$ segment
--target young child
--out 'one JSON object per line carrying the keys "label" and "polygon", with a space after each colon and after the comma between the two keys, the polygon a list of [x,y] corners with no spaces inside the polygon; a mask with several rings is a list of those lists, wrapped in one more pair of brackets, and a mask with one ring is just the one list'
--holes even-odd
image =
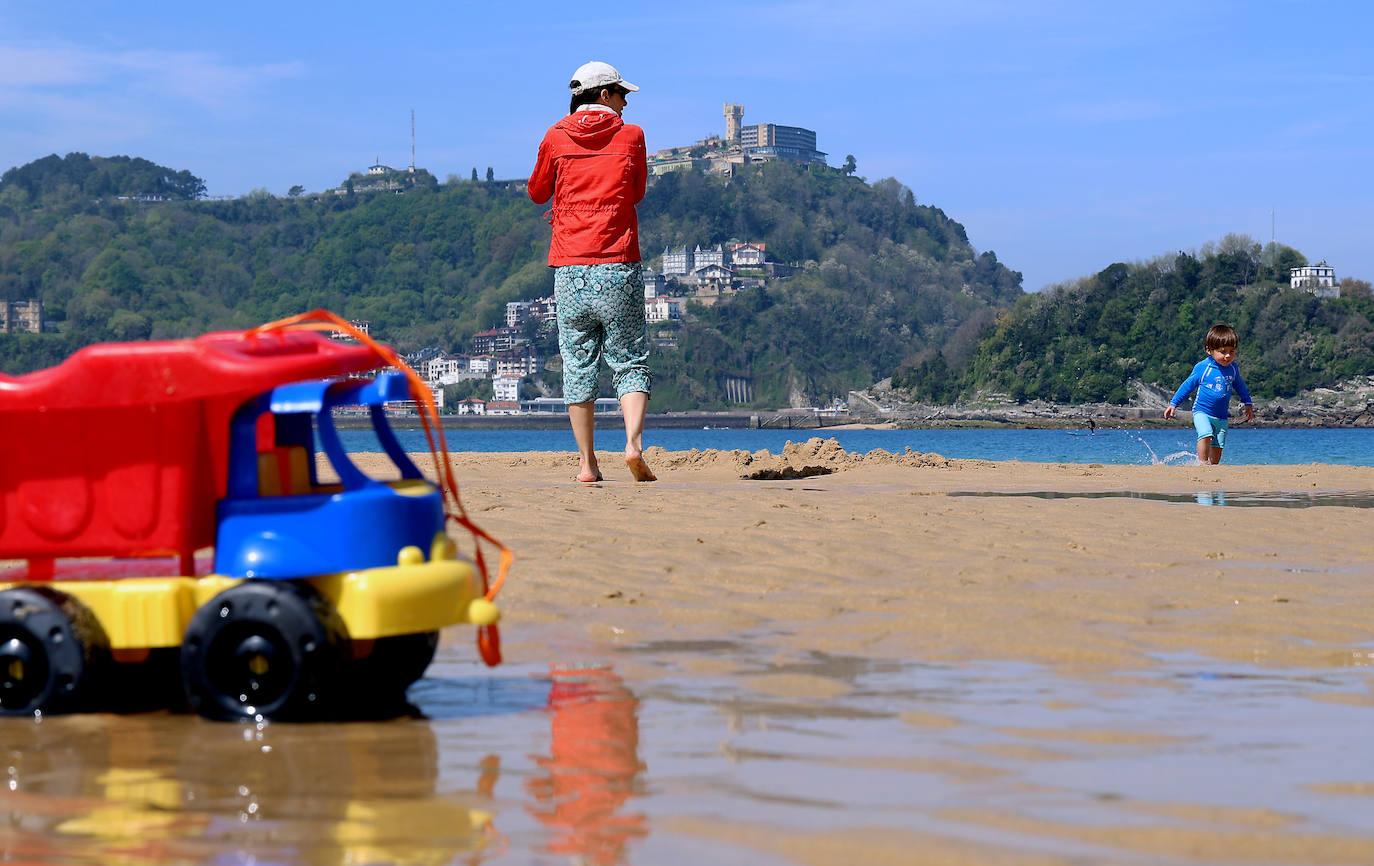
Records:
{"label": "young child", "polygon": [[1247,420],[1253,421],[1255,416],[1251,397],[1234,361],[1238,348],[1238,337],[1234,329],[1225,324],[1215,324],[1207,331],[1205,346],[1208,357],[1198,363],[1173,396],[1164,414],[1166,420],[1173,417],[1179,404],[1196,389],[1193,411],[1193,419],[1197,434],[1197,456],[1200,463],[1219,464],[1227,435],[1230,397],[1233,388],[1243,402]]}

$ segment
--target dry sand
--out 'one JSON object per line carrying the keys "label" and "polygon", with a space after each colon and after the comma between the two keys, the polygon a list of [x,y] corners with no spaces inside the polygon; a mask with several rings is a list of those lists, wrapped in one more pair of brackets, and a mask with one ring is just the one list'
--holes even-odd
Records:
{"label": "dry sand", "polygon": [[590,639],[623,643],[674,636],[717,636],[773,624],[780,643],[839,653],[898,659],[1021,660],[1116,669],[1150,665],[1152,653],[1185,651],[1231,661],[1323,666],[1363,659],[1370,639],[1370,577],[1374,570],[1374,512],[1367,508],[1204,507],[1138,498],[1057,498],[949,495],[992,492],[1287,493],[1374,492],[1374,468],[1321,465],[1188,467],[1018,463],[946,459],[934,454],[847,454],[832,440],[811,439],[774,456],[765,452],[645,452],[660,481],[636,485],[614,452],[599,456],[608,478],[599,484],[577,484],[571,455],[546,453],[452,455],[464,502],[471,518],[515,550],[517,562],[501,596],[512,657],[546,657],[535,623],[576,618]]}

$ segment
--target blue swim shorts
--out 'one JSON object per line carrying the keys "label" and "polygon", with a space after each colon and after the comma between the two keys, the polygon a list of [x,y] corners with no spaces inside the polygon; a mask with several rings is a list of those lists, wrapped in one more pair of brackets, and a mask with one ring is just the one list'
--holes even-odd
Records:
{"label": "blue swim shorts", "polygon": [[1209,438],[1215,439],[1212,447],[1219,449],[1224,449],[1228,426],[1228,420],[1213,417],[1194,410],[1192,417],[1198,440]]}
{"label": "blue swim shorts", "polygon": [[570,404],[596,399],[599,364],[603,356],[612,371],[617,397],[636,391],[651,392],[652,376],[647,364],[648,344],[641,265],[637,262],[562,266],[555,269],[554,283],[559,331],[559,345],[563,363],[563,389],[565,402]]}

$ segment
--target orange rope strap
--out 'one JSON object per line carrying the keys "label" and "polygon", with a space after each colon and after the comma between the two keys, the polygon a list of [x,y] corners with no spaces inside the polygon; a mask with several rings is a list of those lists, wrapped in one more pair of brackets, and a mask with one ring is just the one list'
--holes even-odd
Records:
{"label": "orange rope strap", "polygon": [[[481,577],[484,599],[493,601],[505,580],[513,560],[513,553],[509,548],[473,522],[467,514],[460,498],[432,392],[416,371],[403,361],[397,353],[332,312],[323,308],[254,327],[244,334],[250,338],[269,331],[286,330],[340,330],[370,348],[383,360],[403,373],[407,378],[412,396],[416,401],[422,426],[434,461],[436,474],[445,506],[445,519],[461,525],[473,536],[474,563]],[[496,624],[478,627],[478,647],[483,660],[491,667],[501,662],[499,631]],[[481,544],[484,540],[500,549],[496,579],[490,581],[488,568]]]}

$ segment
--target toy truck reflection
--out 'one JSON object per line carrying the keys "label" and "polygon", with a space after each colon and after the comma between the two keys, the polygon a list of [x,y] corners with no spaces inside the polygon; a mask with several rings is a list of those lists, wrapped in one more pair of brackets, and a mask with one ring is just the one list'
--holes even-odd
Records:
{"label": "toy truck reflection", "polygon": [[[477,574],[446,535],[442,496],[405,454],[385,418],[384,403],[412,398],[403,376],[386,372],[371,380],[350,378],[380,366],[372,348],[332,341],[310,330],[264,333],[224,332],[189,340],[89,346],[56,367],[0,382],[0,557],[10,567],[0,575],[0,713],[13,716],[99,708],[121,703],[123,690],[179,678],[179,693],[194,711],[211,718],[321,719],[394,705],[432,661],[440,629],[453,624],[492,625],[499,611],[483,598]],[[366,476],[347,457],[333,423],[334,408],[365,406],[378,440],[400,477],[383,482]],[[338,482],[323,483],[317,473],[316,436]]]}

